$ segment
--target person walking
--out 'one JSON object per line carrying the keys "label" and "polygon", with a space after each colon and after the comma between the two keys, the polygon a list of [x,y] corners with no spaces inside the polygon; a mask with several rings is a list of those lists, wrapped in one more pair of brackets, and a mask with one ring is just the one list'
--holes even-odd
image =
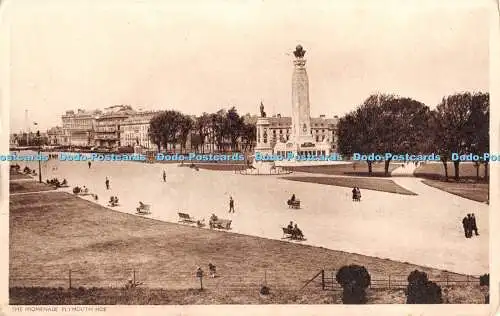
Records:
{"label": "person walking", "polygon": [[163,181],[166,182],[166,173],[167,172],[163,171]]}
{"label": "person walking", "polygon": [[91,168],[91,162],[89,160],[88,164],[88,168]]}
{"label": "person walking", "polygon": [[231,210],[234,214],[235,212],[234,205],[234,201],[232,197],[233,196],[230,196],[229,205],[229,213],[231,213]]}
{"label": "person walking", "polygon": [[466,238],[469,238],[468,229],[469,223],[468,223],[469,221],[467,216],[465,216],[462,221],[464,232]]}
{"label": "person walking", "polygon": [[106,189],[109,190],[110,188],[110,182],[107,176],[105,181]]}
{"label": "person walking", "polygon": [[478,236],[479,236],[478,231],[475,215],[473,212],[471,215],[471,230],[470,234],[472,235],[472,231],[474,231],[475,235]]}

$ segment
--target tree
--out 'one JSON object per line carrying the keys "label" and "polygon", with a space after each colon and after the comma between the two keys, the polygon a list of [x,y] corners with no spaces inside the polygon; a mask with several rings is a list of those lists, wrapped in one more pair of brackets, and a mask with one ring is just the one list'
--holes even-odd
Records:
{"label": "tree", "polygon": [[243,151],[251,151],[253,148],[254,144],[256,140],[256,127],[254,124],[246,123],[242,122],[241,133],[241,138],[243,145]]}
{"label": "tree", "polygon": [[225,128],[226,134],[230,142],[231,150],[234,151],[238,150],[238,141],[242,135],[243,118],[239,116],[235,107],[234,106],[226,113],[226,117]]}
{"label": "tree", "polygon": [[[489,95],[481,93],[472,94],[467,92],[456,94],[443,98],[442,102],[436,107],[434,125],[436,136],[436,149],[442,156],[443,163],[450,159],[452,153],[462,155],[487,149],[489,140],[488,132],[489,116]],[[459,167],[460,161],[454,159],[455,181],[459,181],[460,174]]]}
{"label": "tree", "polygon": [[[379,104],[380,112],[376,134],[378,138],[378,149],[384,153],[409,154],[421,154],[426,148],[423,142],[426,130],[428,130],[429,125],[430,109],[422,103],[409,98],[405,98],[395,97],[391,95],[383,95]],[[385,158],[385,176],[389,176],[389,165],[392,157]]]}
{"label": "tree", "polygon": [[190,116],[186,115],[181,115],[179,118],[179,125],[178,123],[179,131],[179,138],[181,145],[181,150],[186,149],[186,143],[190,133],[194,124],[192,119]]}
{"label": "tree", "polygon": [[[376,134],[380,131],[379,122],[381,115],[381,107],[379,107],[379,100],[377,95],[372,95],[365,100],[363,104],[356,109],[340,119],[337,128],[339,152],[344,156],[350,156],[355,153],[364,154],[380,154],[379,149],[380,137]],[[372,167],[373,161],[368,160],[368,173],[372,175]]]}
{"label": "tree", "polygon": [[163,127],[166,123],[166,117],[165,112],[160,112],[151,119],[150,122],[149,133],[148,133],[152,143],[153,143],[158,147],[158,151],[162,150],[161,149],[161,146],[163,142],[163,130],[162,132]]}
{"label": "tree", "polygon": [[200,144],[202,149],[202,153],[204,153],[204,150],[205,140],[210,133],[210,115],[204,112],[201,116],[197,118],[195,124],[195,128],[199,137],[200,142],[198,143]]}

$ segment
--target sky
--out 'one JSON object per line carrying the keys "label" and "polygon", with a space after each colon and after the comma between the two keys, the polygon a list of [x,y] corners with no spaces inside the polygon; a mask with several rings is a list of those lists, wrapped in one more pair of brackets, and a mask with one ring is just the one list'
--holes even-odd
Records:
{"label": "sky", "polygon": [[175,109],[185,113],[197,115],[235,106],[240,114],[258,114],[260,102],[264,103],[266,113],[291,116],[291,80],[293,69],[293,51],[298,43],[305,47],[310,90],[311,115],[341,116],[357,107],[373,92],[391,93],[416,99],[433,108],[447,95],[464,91],[489,91],[489,32],[491,8],[480,1],[446,1],[433,5],[426,1],[377,1],[377,5],[362,1],[249,1],[156,1],[122,0],[82,1],[18,0],[10,3],[6,10],[10,33],[10,129],[15,132],[25,128],[25,110],[28,110],[28,122],[38,122],[39,126],[30,129],[45,129],[61,124],[61,116],[66,110],[103,108],[118,104],[128,104],[145,110],[158,109]]}

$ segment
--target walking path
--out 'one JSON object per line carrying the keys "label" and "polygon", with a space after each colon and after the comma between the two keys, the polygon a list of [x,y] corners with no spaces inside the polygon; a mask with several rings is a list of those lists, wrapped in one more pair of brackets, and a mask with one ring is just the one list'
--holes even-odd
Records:
{"label": "walking path", "polygon": [[391,176],[395,177],[400,176],[413,176],[413,174],[416,168],[417,168],[413,162],[408,163],[404,164],[404,166],[401,166],[395,169],[391,172]]}

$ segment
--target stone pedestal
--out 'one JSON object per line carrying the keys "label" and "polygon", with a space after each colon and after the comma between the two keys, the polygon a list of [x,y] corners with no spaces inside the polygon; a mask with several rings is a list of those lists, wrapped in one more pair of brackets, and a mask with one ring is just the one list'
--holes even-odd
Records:
{"label": "stone pedestal", "polygon": [[255,149],[255,153],[266,154],[272,154],[273,150],[271,146],[270,132],[269,128],[270,124],[269,118],[265,117],[261,117],[257,119],[256,130],[256,134],[257,140]]}

